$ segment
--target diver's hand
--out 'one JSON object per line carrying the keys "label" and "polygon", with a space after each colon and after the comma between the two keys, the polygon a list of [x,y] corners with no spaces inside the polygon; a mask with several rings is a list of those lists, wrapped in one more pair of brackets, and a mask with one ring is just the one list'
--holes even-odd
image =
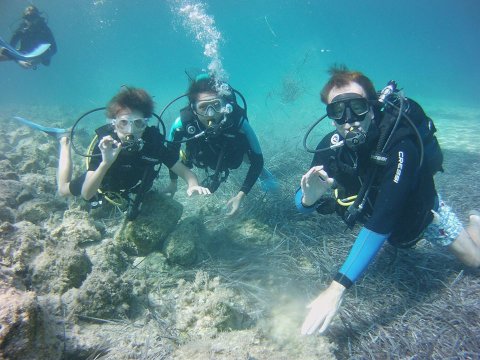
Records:
{"label": "diver's hand", "polygon": [[237,195],[233,197],[228,201],[226,205],[227,209],[227,216],[231,216],[235,214],[238,210],[241,202],[245,196],[245,193],[241,190]]}
{"label": "diver's hand", "polygon": [[29,69],[33,67],[33,64],[31,62],[27,61],[18,60],[17,63],[22,67],[26,69]]}
{"label": "diver's hand", "polygon": [[[177,190],[177,181],[173,181],[171,180],[168,186],[161,190],[161,193],[168,194],[170,194],[171,197],[173,197]],[[188,194],[188,189],[187,192]]]}
{"label": "diver's hand", "polygon": [[102,156],[102,161],[106,166],[111,166],[116,159],[120,153],[122,145],[121,143],[113,139],[109,134],[108,136],[103,137],[100,141],[98,146],[101,152]]}
{"label": "diver's hand", "polygon": [[333,281],[331,285],[324,291],[311,303],[307,306],[310,310],[302,326],[301,331],[301,335],[311,335],[319,328],[318,332],[321,334],[327,329],[340,306],[342,301],[344,292],[346,288],[342,285],[335,281]]}
{"label": "diver's hand", "polygon": [[321,196],[331,187],[334,182],[334,179],[329,177],[322,165],[311,168],[306,174],[302,176],[301,183],[301,187],[303,194],[302,203],[306,206],[310,206],[320,199]]}
{"label": "diver's hand", "polygon": [[187,194],[189,197],[196,194],[201,195],[207,195],[211,194],[210,190],[208,188],[200,186],[196,185],[198,186],[190,186],[187,190]]}

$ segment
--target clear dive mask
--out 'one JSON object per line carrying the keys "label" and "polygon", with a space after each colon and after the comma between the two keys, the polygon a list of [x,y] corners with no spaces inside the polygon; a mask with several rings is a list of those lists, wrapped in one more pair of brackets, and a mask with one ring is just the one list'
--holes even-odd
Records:
{"label": "clear dive mask", "polygon": [[118,133],[124,134],[122,136],[118,136],[121,138],[122,146],[122,150],[129,152],[138,152],[143,148],[144,142],[141,137],[142,133],[146,128],[148,124],[148,118],[136,118],[126,115],[124,115],[114,119],[111,119],[111,123],[114,127]]}
{"label": "clear dive mask", "polygon": [[112,125],[116,126],[119,131],[126,133],[137,133],[143,131],[147,127],[149,118],[132,118],[128,116],[122,116],[111,120]]}
{"label": "clear dive mask", "polygon": [[233,107],[231,104],[227,103],[221,98],[214,98],[214,99],[198,101],[194,103],[193,108],[196,114],[202,116],[209,117],[213,117],[217,114],[227,114],[233,112]]}

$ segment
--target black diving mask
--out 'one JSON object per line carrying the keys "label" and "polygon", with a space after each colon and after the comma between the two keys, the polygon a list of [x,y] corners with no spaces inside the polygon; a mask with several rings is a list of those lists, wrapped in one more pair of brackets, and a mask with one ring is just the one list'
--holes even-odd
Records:
{"label": "black diving mask", "polygon": [[362,121],[364,120],[365,116],[369,111],[369,103],[367,99],[360,95],[355,93],[346,93],[336,96],[326,107],[327,116],[331,119],[334,120],[337,125],[343,125],[346,123],[352,123]]}

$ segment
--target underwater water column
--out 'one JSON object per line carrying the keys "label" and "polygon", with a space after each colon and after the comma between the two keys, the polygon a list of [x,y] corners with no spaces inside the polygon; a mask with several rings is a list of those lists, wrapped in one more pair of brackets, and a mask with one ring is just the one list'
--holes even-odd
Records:
{"label": "underwater water column", "polygon": [[188,32],[194,35],[195,39],[203,48],[203,54],[209,60],[208,68],[208,72],[213,75],[218,82],[223,82],[227,81],[227,74],[223,67],[219,49],[219,46],[222,36],[215,26],[215,22],[214,17],[206,13],[206,5],[200,2],[195,2],[187,0],[170,0],[172,12],[182,20],[182,24]]}

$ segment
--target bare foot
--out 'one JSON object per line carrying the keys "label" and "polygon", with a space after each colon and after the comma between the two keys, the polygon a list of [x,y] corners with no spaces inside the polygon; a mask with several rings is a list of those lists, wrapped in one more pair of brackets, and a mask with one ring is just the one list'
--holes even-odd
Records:
{"label": "bare foot", "polygon": [[68,145],[69,143],[69,137],[67,136],[62,136],[59,140],[60,144],[63,145]]}
{"label": "bare foot", "polygon": [[476,211],[477,210],[473,210],[469,212],[469,224],[466,229],[473,241],[480,247],[480,212]]}

